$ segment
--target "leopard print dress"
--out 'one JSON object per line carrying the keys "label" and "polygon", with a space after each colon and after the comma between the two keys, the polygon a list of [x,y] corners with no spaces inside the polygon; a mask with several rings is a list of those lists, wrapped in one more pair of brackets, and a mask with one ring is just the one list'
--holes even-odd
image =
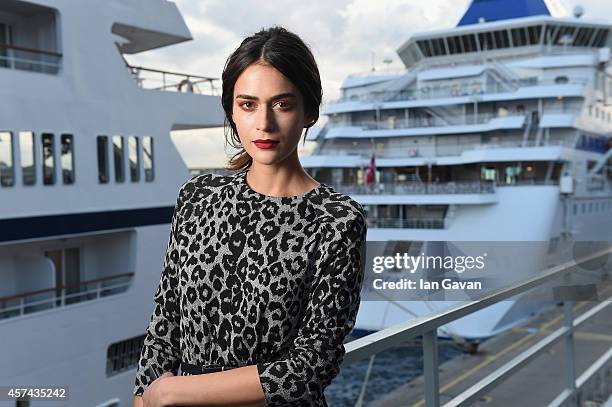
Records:
{"label": "leopard print dress", "polygon": [[323,391],[339,372],[345,352],[343,341],[354,325],[359,306],[364,275],[365,244],[367,228],[363,207],[348,196],[337,192],[324,182],[304,194],[287,197],[266,196],[253,190],[246,181],[247,169],[229,175],[203,174],[192,178],[181,186],[172,219],[171,229],[159,285],[154,296],[154,309],[148,326],[137,370],[133,394],[141,395],[154,378],[148,372],[152,365],[160,372],[170,371],[177,375],[190,375],[186,372],[177,373],[181,362],[207,366],[237,366],[256,365],[267,406],[328,406]]}

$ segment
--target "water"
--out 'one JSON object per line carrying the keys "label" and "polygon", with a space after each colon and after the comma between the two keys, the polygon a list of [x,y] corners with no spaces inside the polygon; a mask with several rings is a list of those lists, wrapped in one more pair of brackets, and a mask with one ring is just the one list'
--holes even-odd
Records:
{"label": "water", "polygon": [[[414,342],[379,353],[375,357],[364,397],[364,406],[373,401],[380,398],[417,377],[423,373],[422,348],[419,341]],[[325,396],[330,407],[354,407],[360,394],[369,362],[369,358],[342,368],[339,374],[325,390]],[[444,340],[439,340],[439,364],[462,354],[462,350],[452,342]],[[351,333],[344,342],[346,343],[365,335],[365,333]]]}

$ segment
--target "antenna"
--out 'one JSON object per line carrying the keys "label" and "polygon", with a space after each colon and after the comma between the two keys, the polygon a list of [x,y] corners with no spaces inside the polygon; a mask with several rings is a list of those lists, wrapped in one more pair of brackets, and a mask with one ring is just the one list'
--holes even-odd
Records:
{"label": "antenna", "polygon": [[394,61],[390,58],[388,57],[384,59],[383,62],[386,66],[386,69],[388,73],[389,71],[389,64],[390,64]]}
{"label": "antenna", "polygon": [[375,57],[375,52],[373,51],[370,53],[372,54],[372,58],[371,65],[372,65],[371,70],[373,72],[375,71],[375,67],[374,63]]}
{"label": "antenna", "polygon": [[574,8],[573,13],[575,18],[579,18],[584,14],[584,10],[583,6],[579,5],[576,5]]}

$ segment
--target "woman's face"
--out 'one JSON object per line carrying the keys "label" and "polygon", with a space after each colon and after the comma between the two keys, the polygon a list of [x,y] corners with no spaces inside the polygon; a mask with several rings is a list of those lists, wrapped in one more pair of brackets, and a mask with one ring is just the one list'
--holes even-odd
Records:
{"label": "woman's face", "polygon": [[[265,164],[272,164],[281,162],[296,150],[305,124],[313,119],[305,117],[302,95],[289,79],[272,66],[255,63],[246,68],[236,81],[234,88],[232,115],[242,145],[253,160]],[[256,140],[270,140],[276,143],[257,143]]]}

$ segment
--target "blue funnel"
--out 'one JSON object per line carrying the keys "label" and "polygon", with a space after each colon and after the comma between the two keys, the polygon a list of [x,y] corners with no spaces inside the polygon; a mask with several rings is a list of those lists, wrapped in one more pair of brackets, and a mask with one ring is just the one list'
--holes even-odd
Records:
{"label": "blue funnel", "polygon": [[543,0],[473,0],[466,12],[459,22],[457,26],[469,25],[478,23],[480,18],[484,18],[485,22],[519,18],[538,15],[551,15],[549,9]]}

